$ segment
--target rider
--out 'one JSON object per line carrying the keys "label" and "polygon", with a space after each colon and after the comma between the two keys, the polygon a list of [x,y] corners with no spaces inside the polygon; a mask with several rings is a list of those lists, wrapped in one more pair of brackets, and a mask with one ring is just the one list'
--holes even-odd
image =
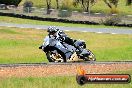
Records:
{"label": "rider", "polygon": [[[77,40],[75,40],[69,37],[61,30],[60,30],[54,26],[50,26],[47,30],[49,39],[50,38],[53,38],[59,40],[60,42],[64,42],[68,44],[73,46],[79,50],[78,54],[79,53],[81,52],[81,51],[80,47],[79,47],[74,44]],[[39,49],[42,49],[42,46],[40,46]]]}
{"label": "rider", "polygon": [[64,42],[70,45],[74,46],[74,42],[77,40],[74,40],[66,35],[62,30],[60,30],[54,26],[50,26],[47,31],[48,33],[49,38],[53,38],[61,41],[62,42]]}

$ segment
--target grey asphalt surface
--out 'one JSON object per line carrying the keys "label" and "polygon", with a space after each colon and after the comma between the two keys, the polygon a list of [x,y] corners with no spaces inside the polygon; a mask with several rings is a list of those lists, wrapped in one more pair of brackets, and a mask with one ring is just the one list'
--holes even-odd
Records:
{"label": "grey asphalt surface", "polygon": [[[65,31],[75,31],[88,32],[103,33],[118,34],[132,34],[132,27],[131,29],[127,29],[119,28],[121,29],[117,28],[93,28],[79,27],[69,27],[59,26],[55,26],[58,28]],[[44,30],[48,28],[49,26],[44,25],[40,25],[28,24],[22,24],[10,23],[0,22],[0,26],[12,27],[25,28],[31,28],[40,29],[44,29]]]}

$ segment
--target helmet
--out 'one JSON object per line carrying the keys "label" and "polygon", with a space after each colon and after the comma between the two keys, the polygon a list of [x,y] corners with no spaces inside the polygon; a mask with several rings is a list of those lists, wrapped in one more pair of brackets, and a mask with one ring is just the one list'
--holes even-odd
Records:
{"label": "helmet", "polygon": [[49,34],[53,34],[57,32],[59,30],[54,26],[50,26],[47,31]]}

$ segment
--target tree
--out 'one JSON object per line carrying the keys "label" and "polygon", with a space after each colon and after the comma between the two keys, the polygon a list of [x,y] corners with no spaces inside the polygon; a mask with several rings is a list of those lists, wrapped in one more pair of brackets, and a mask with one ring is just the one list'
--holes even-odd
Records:
{"label": "tree", "polygon": [[109,8],[113,8],[113,5],[116,9],[119,1],[120,0],[104,0],[104,1]]}
{"label": "tree", "polygon": [[18,6],[18,4],[23,0],[0,0],[0,4],[13,5]]}
{"label": "tree", "polygon": [[25,3],[24,1],[23,7],[23,11],[29,13],[32,11],[33,3],[32,1],[26,1]]}
{"label": "tree", "polygon": [[127,6],[132,4],[132,0],[126,0],[126,4]]}
{"label": "tree", "polygon": [[110,8],[112,13],[117,13],[117,8],[119,0],[104,0],[105,4]]}
{"label": "tree", "polygon": [[76,6],[80,4],[84,11],[88,12],[90,10],[90,6],[91,8],[96,2],[96,0],[74,0],[73,5]]}
{"label": "tree", "polygon": [[59,12],[58,16],[61,17],[70,17],[72,14],[72,0],[64,0],[60,3],[63,5],[60,5]]}
{"label": "tree", "polygon": [[51,7],[51,0],[46,0],[47,10],[47,14],[50,14],[51,10],[50,11]]}
{"label": "tree", "polygon": [[61,10],[72,10],[72,2],[74,1],[70,0],[64,0],[60,3],[62,4],[60,7]]}
{"label": "tree", "polygon": [[55,8],[59,9],[59,2],[60,1],[56,0],[56,5],[57,7]]}

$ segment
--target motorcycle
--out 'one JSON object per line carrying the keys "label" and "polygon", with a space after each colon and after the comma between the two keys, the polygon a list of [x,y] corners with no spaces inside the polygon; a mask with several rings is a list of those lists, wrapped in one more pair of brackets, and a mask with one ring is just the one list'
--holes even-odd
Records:
{"label": "motorcycle", "polygon": [[88,49],[86,49],[86,45],[84,41],[80,40],[75,41],[74,46],[68,44],[64,42],[51,38],[50,39],[48,35],[44,40],[43,44],[38,48],[41,49],[46,53],[47,58],[49,62],[69,62],[84,61],[96,61],[95,55]]}

